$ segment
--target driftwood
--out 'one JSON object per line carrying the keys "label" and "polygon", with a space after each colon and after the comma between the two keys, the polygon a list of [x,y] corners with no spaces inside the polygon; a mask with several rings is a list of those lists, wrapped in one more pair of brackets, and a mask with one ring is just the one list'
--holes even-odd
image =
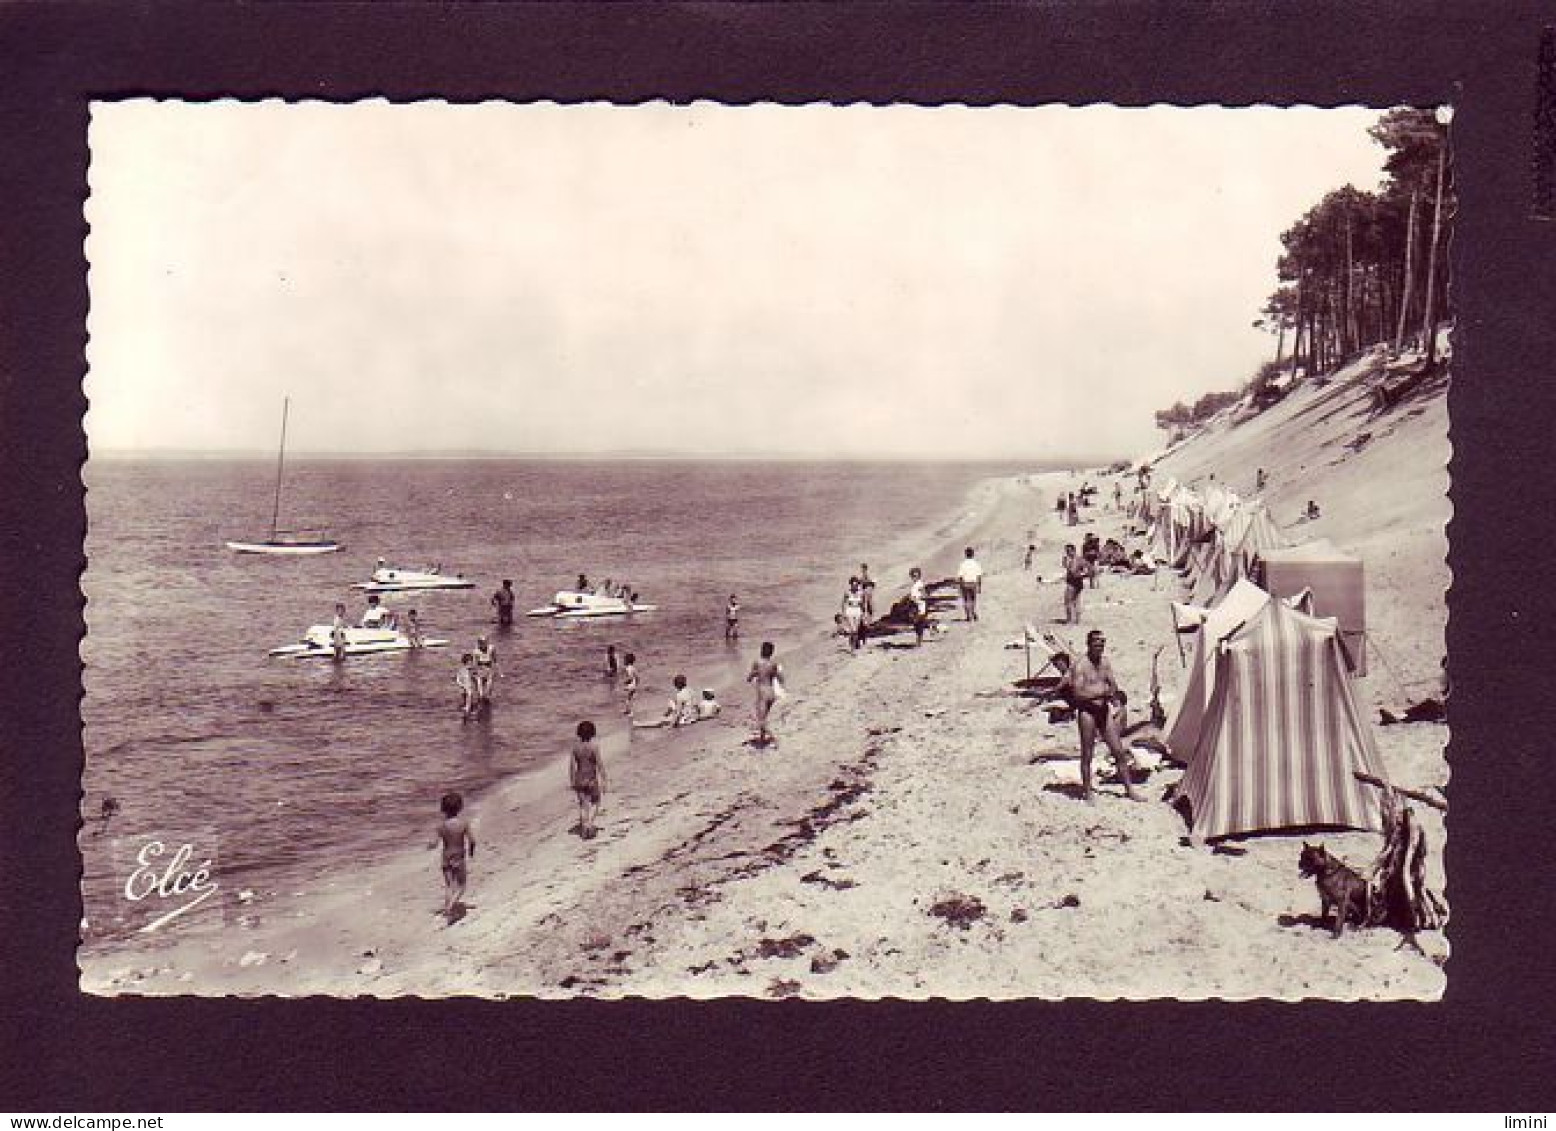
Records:
{"label": "driftwood", "polygon": [[1372,775],[1353,770],[1353,776],[1359,781],[1383,790],[1386,797],[1390,791],[1419,802],[1445,813],[1449,810],[1445,801],[1420,792],[1392,785]]}
{"label": "driftwood", "polygon": [[1411,809],[1399,800],[1404,791],[1385,787],[1383,801],[1384,846],[1373,866],[1369,884],[1371,891],[1370,925],[1384,925],[1399,931],[1412,940],[1415,932],[1440,928],[1447,919],[1447,906],[1425,883],[1426,839]]}

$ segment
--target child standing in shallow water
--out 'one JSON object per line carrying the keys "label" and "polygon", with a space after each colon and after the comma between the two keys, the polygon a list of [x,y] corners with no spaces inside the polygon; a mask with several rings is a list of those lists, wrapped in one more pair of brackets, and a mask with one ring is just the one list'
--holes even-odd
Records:
{"label": "child standing in shallow water", "polygon": [[591,721],[583,721],[575,728],[576,740],[572,748],[570,763],[570,784],[576,795],[579,807],[579,835],[584,839],[593,839],[597,833],[595,819],[600,801],[607,787],[606,773],[596,737],[596,727]]}
{"label": "child standing in shallow water", "polygon": [[463,800],[461,793],[451,792],[444,795],[440,805],[443,819],[437,827],[431,847],[441,849],[441,864],[445,890],[443,914],[451,924],[456,918],[456,909],[463,897],[467,882],[467,857],[474,857],[475,841],[468,816],[462,816]]}
{"label": "child standing in shallow water", "polygon": [[636,658],[634,653],[629,652],[625,654],[622,672],[623,682],[622,684],[625,696],[625,707],[624,714],[632,716],[635,697],[638,687],[638,678],[635,664]]}
{"label": "child standing in shallow water", "polygon": [[477,707],[477,687],[473,653],[467,652],[461,656],[461,665],[455,676],[455,682],[461,693],[461,713],[462,721],[468,720],[475,714]]}

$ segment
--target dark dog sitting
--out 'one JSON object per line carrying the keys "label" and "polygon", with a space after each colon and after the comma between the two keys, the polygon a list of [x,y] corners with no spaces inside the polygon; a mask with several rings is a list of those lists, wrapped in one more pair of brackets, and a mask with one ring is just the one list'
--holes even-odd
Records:
{"label": "dark dog sitting", "polygon": [[1333,935],[1338,939],[1343,933],[1347,920],[1366,927],[1371,917],[1371,889],[1366,880],[1336,857],[1331,856],[1323,845],[1309,845],[1305,841],[1299,859],[1299,875],[1315,879],[1321,902],[1320,919],[1327,918],[1332,907],[1334,911]]}

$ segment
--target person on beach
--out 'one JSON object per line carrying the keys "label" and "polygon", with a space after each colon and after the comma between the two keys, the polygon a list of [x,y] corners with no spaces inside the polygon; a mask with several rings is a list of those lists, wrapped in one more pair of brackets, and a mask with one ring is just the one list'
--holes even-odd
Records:
{"label": "person on beach", "polygon": [[[689,688],[687,678],[684,674],[677,674],[673,680],[674,691],[662,715],[657,719],[647,722],[633,722],[634,729],[682,728],[718,714],[719,706],[715,699],[712,714],[704,714],[703,703]],[[712,697],[712,692],[704,692],[704,700]]]}
{"label": "person on beach", "polygon": [[461,693],[461,719],[466,722],[475,714],[478,706],[477,676],[472,652],[464,652],[461,658],[460,666],[455,676],[455,682]]}
{"label": "person on beach", "polygon": [[873,597],[875,582],[869,577],[869,568],[867,563],[861,563],[858,576],[862,600],[863,616],[866,622],[874,618]]}
{"label": "person on beach", "polygon": [[756,688],[756,720],[758,732],[755,738],[756,743],[763,746],[777,743],[768,726],[771,709],[779,696],[782,677],[782,667],[774,658],[775,645],[768,640],[761,645],[760,658],[754,661],[747,676],[747,683],[754,683]]}
{"label": "person on beach", "polygon": [[464,895],[467,883],[467,857],[474,857],[476,842],[469,818],[462,815],[464,803],[461,793],[449,792],[442,797],[440,807],[443,817],[436,829],[430,848],[441,848],[441,869],[444,882],[444,904],[442,914],[450,924],[458,918],[456,911]]}
{"label": "person on beach", "polygon": [[1026,550],[1024,559],[1023,570],[1030,572],[1036,551],[1035,543],[1029,543]]}
{"label": "person on beach", "polygon": [[724,638],[726,642],[738,641],[739,636],[739,622],[740,606],[736,595],[731,593],[725,608],[725,621]]}
{"label": "person on beach", "polygon": [[1120,482],[1115,482],[1114,499],[1114,509],[1119,510],[1123,510],[1123,496],[1122,487]]}
{"label": "person on beach", "polygon": [[974,556],[974,548],[969,546],[965,548],[964,558],[959,567],[957,576],[964,610],[964,620],[971,621],[978,621],[977,601],[980,594],[983,575],[983,569]]}
{"label": "person on beach", "polygon": [[597,833],[595,820],[600,802],[608,784],[606,772],[597,740],[595,723],[583,720],[577,725],[575,742],[572,747],[570,761],[570,783],[579,804],[578,832],[582,839],[593,839]]}
{"label": "person on beach", "polygon": [[1137,801],[1145,800],[1132,783],[1130,758],[1121,741],[1113,703],[1122,698],[1110,661],[1104,657],[1105,636],[1099,629],[1087,633],[1087,651],[1085,656],[1072,662],[1056,689],[1075,708],[1079,737],[1083,798],[1089,803],[1094,800],[1092,760],[1096,739],[1100,734],[1115,760],[1118,774],[1128,798]]}
{"label": "person on beach", "polygon": [[910,572],[909,596],[914,606],[913,626],[917,645],[921,646],[928,623],[927,589],[922,577],[922,570],[918,567],[911,567]]}
{"label": "person on beach", "polygon": [[342,661],[345,657],[348,637],[346,619],[346,604],[338,602],[335,607],[335,611],[331,629],[331,643],[335,661]]}
{"label": "person on beach", "polygon": [[1257,468],[1255,491],[1257,493],[1263,492],[1267,484],[1268,480],[1266,471],[1263,467]]}
{"label": "person on beach", "polygon": [[619,673],[620,668],[617,656],[616,646],[613,644],[609,644],[606,650],[605,673],[610,679],[615,679]]}
{"label": "person on beach", "polygon": [[663,725],[676,728],[698,721],[698,710],[695,696],[688,686],[687,676],[678,673],[673,679],[674,692],[667,705]]}
{"label": "person on beach", "polygon": [[842,625],[846,632],[851,652],[857,652],[860,646],[864,614],[864,604],[861,586],[858,577],[851,577],[843,597],[841,607]]}
{"label": "person on beach", "polygon": [[489,603],[496,609],[498,626],[507,627],[513,625],[513,613],[515,602],[515,594],[512,587],[512,579],[503,579],[500,588],[493,593]]}
{"label": "person on beach", "polygon": [[476,679],[477,707],[489,706],[492,700],[493,683],[498,673],[497,656],[494,648],[490,645],[486,636],[478,636],[473,658]]}
{"label": "person on beach", "polygon": [[704,689],[700,699],[697,703],[697,721],[702,721],[717,718],[721,713],[722,708],[713,689]]}
{"label": "person on beach", "polygon": [[622,671],[625,702],[624,713],[630,718],[633,713],[634,703],[639,684],[636,666],[636,658],[634,653],[628,651],[625,655]]}
{"label": "person on beach", "polygon": [[1065,588],[1064,595],[1065,624],[1078,624],[1081,595],[1087,579],[1088,564],[1077,552],[1074,544],[1066,544],[1062,561]]}
{"label": "person on beach", "polygon": [[576,580],[575,591],[579,593],[590,593],[590,586],[586,574],[580,573]]}
{"label": "person on beach", "polygon": [[1099,565],[1101,554],[1101,546],[1099,536],[1094,532],[1088,532],[1083,538],[1081,554],[1087,564],[1089,573],[1088,582],[1090,588],[1096,588],[1098,583]]}
{"label": "person on beach", "polygon": [[405,633],[411,647],[419,649],[424,646],[422,630],[416,609],[409,609],[406,616]]}
{"label": "person on beach", "polygon": [[1067,525],[1072,526],[1078,525],[1078,508],[1075,494],[1073,492],[1068,495],[1066,517]]}

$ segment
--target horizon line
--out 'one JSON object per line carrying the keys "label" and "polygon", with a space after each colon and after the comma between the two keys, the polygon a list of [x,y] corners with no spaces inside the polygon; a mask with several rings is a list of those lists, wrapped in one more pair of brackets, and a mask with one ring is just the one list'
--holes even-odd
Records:
{"label": "horizon line", "polygon": [[[898,453],[852,453],[838,454],[783,452],[686,452],[650,450],[544,452],[452,449],[428,451],[317,451],[287,452],[287,459],[371,460],[378,459],[430,460],[525,460],[569,462],[604,460],[742,462],[829,462],[1032,463],[1084,466],[1112,463],[1123,457],[1095,455],[970,454],[909,455]],[[262,449],[106,448],[91,450],[89,445],[88,461],[94,458],[122,459],[129,458],[275,460],[275,452]]]}

